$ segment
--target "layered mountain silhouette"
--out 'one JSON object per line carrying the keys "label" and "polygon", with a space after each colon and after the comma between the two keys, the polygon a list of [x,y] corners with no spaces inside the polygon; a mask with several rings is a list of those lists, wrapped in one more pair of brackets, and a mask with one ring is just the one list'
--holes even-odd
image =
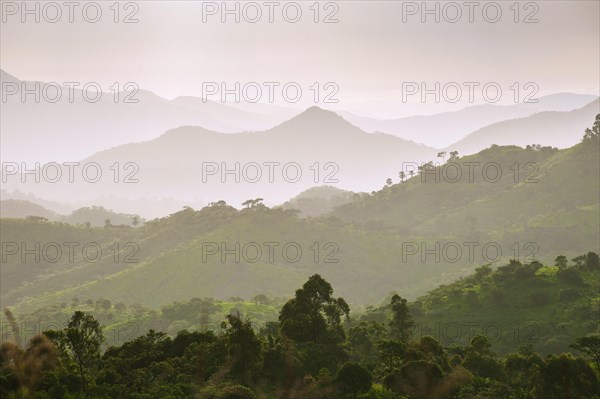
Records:
{"label": "layered mountain silhouette", "polygon": [[56,220],[58,215],[54,212],[42,206],[32,202],[24,200],[8,199],[0,201],[0,218],[17,218],[38,217],[45,218],[49,220]]}
{"label": "layered mountain silhouette", "polygon": [[[73,103],[69,101],[69,87],[61,86],[62,97],[55,104],[44,99],[54,97],[56,89],[49,87],[47,96],[41,95],[38,103],[33,95],[27,95],[23,102],[20,93],[8,95],[2,105],[2,143],[1,156],[6,161],[31,162],[76,161],[106,148],[126,143],[152,139],[175,127],[185,125],[195,125],[223,132],[231,132],[267,129],[293,116],[298,111],[281,107],[256,106],[257,112],[248,112],[226,104],[193,97],[179,97],[170,101],[146,90],[119,92],[117,103],[110,87],[101,87],[105,91],[97,103],[86,102],[82,94],[83,81],[73,92]],[[27,89],[33,89],[36,82],[42,87],[48,82],[23,81],[0,69],[3,95],[17,85],[20,91],[23,83]],[[120,87],[125,88],[126,82],[120,82]],[[138,103],[124,103],[126,99]]]}
{"label": "layered mountain silhouette", "polygon": [[517,145],[523,147],[532,144],[562,148],[566,148],[574,145],[580,141],[581,133],[600,111],[600,100],[596,99],[583,107],[572,111],[560,111],[540,112],[526,117],[503,121],[482,128],[470,134],[461,140],[447,147],[448,150],[455,150],[462,154],[473,154],[492,144],[503,145]]}
{"label": "layered mountain silhouette", "polygon": [[[142,89],[134,95],[140,101],[135,104],[115,103],[111,93],[105,93],[99,103],[88,103],[82,100],[81,91],[75,90],[75,103],[68,102],[68,89],[63,87],[63,98],[57,103],[22,101],[19,95],[11,96],[2,105],[2,162],[26,162],[29,170],[37,163],[70,161],[101,164],[103,176],[98,183],[89,183],[77,175],[74,183],[35,183],[30,175],[23,184],[18,175],[8,177],[1,199],[20,199],[8,196],[8,192],[17,190],[44,200],[61,203],[72,210],[85,206],[99,205],[127,214],[138,213],[147,218],[158,217],[175,211],[185,205],[199,206],[223,199],[236,206],[251,198],[264,198],[269,205],[282,203],[298,193],[317,185],[332,185],[339,189],[370,192],[381,188],[388,178],[396,179],[404,163],[416,164],[436,159],[438,145],[429,147],[407,139],[439,143],[471,133],[443,149],[447,152],[458,151],[461,156],[478,152],[493,144],[525,146],[531,144],[564,148],[578,143],[582,131],[600,110],[599,99],[577,108],[595,97],[564,93],[541,98],[538,104],[520,104],[507,107],[491,105],[473,106],[457,112],[384,121],[370,121],[342,112],[343,117],[315,106],[302,112],[275,106],[258,104],[253,113],[228,105],[188,96],[167,100]],[[2,70],[1,81],[19,85],[24,82]],[[123,99],[129,92],[121,92],[118,97]],[[385,132],[367,133],[375,129]],[[363,129],[346,121],[351,120]],[[42,201],[31,201],[43,206]]]}
{"label": "layered mountain silhouette", "polygon": [[[81,93],[83,83],[73,91],[73,104],[69,100],[69,88],[61,86],[62,97],[55,103],[45,101],[43,95],[37,103],[33,95],[27,95],[23,102],[19,93],[3,98],[2,139],[1,157],[5,160],[24,162],[76,161],[102,150],[119,145],[157,138],[166,131],[181,126],[199,126],[209,130],[227,133],[249,131],[263,131],[289,119],[299,112],[295,109],[268,104],[227,104],[190,96],[180,96],[170,101],[146,90],[118,92],[118,101],[108,87],[101,87],[105,92],[97,103],[86,102]],[[450,143],[458,142],[468,135],[485,127],[502,121],[526,117],[541,111],[570,111],[582,107],[598,97],[568,93],[561,93],[540,98],[538,103],[524,103],[511,106],[489,105],[477,105],[453,112],[386,120],[379,120],[355,115],[348,112],[339,112],[345,119],[366,132],[384,132],[436,148],[451,147]],[[24,81],[0,69],[0,76],[2,95],[7,91],[23,84],[30,90],[37,83],[42,87],[48,82]],[[472,145],[476,152],[500,140],[503,135],[496,132],[489,137],[484,146]],[[576,143],[550,139],[538,144],[567,147]],[[52,97],[56,89],[49,88],[47,96]],[[138,101],[135,103],[125,103],[125,99]],[[119,87],[125,88],[125,81]]]}
{"label": "layered mountain silhouette", "polygon": [[[333,112],[314,107],[267,131],[229,134],[219,133],[198,127],[186,126],[171,130],[153,140],[123,145],[99,152],[83,160],[81,164],[96,163],[102,165],[106,177],[96,183],[79,182],[71,183],[34,183],[32,178],[23,185],[15,175],[4,187],[35,193],[39,196],[56,200],[63,198],[89,200],[102,194],[128,198],[151,198],[165,195],[188,200],[200,199],[206,203],[223,199],[237,207],[248,198],[264,198],[271,204],[281,203],[293,195],[316,185],[325,184],[355,191],[367,191],[383,186],[387,178],[397,176],[403,162],[424,162],[435,156],[437,150],[387,134],[369,134],[352,125]],[[118,184],[114,182],[114,170],[110,168],[117,161],[122,173]],[[138,183],[127,184],[120,181],[127,177],[130,172]],[[124,170],[127,163],[136,164],[130,169]]]}
{"label": "layered mountain silhouette", "polygon": [[[85,261],[79,252],[75,262],[35,262],[31,256],[24,265],[19,256],[11,256],[3,266],[2,302],[8,305],[19,303],[28,309],[78,298],[109,297],[114,300],[157,307],[173,301],[205,296],[224,298],[235,295],[249,298],[260,293],[283,295],[309,275],[319,273],[336,285],[341,295],[355,303],[373,303],[395,289],[411,299],[441,284],[448,283],[491,260],[482,258],[482,246],[492,242],[502,250],[500,259],[505,262],[512,258],[552,262],[559,253],[571,258],[589,250],[598,251],[599,214],[597,181],[600,174],[598,139],[561,150],[549,148],[523,149],[513,146],[489,148],[475,155],[458,159],[457,163],[498,163],[505,173],[498,181],[490,181],[478,173],[472,183],[465,172],[461,181],[422,182],[420,175],[384,188],[373,194],[359,194],[323,218],[300,218],[295,212],[257,207],[239,211],[224,204],[216,203],[199,211],[187,208],[167,217],[152,221],[139,228],[90,228],[26,220],[2,219],[3,241],[24,242],[31,247],[33,242],[98,242],[107,252],[98,262]],[[301,246],[304,255],[298,262],[289,262],[278,252],[276,260],[270,261],[263,256],[260,261],[216,255],[206,258],[206,242],[225,243],[231,248],[236,244],[277,242],[279,251],[284,244],[294,242]],[[465,246],[459,260],[430,255],[423,261],[420,253],[403,259],[403,245],[408,242],[434,249],[436,241],[441,247],[448,243],[476,243],[473,259],[469,257]],[[132,250],[123,248],[117,263],[109,249],[116,242],[137,244],[134,264],[121,261]],[[521,167],[517,180],[510,167],[516,163]],[[337,262],[324,262],[324,257],[333,253]],[[316,262],[313,244],[319,243],[320,252]],[[529,161],[540,166],[532,170],[526,167]],[[322,117],[337,118],[326,113]]]}
{"label": "layered mountain silhouette", "polygon": [[[368,132],[381,131],[438,148],[445,147],[486,126],[507,120],[526,117],[542,111],[571,111],[585,106],[598,98],[597,96],[568,93],[559,93],[539,98],[537,103],[522,103],[509,106],[488,104],[471,106],[458,111],[448,112],[430,115],[420,115],[388,120],[378,120],[373,118],[358,116],[347,112],[341,113],[348,121]],[[485,146],[478,149],[478,151],[494,143],[495,137],[491,137],[491,141]],[[543,143],[549,145],[559,146],[559,143]],[[568,144],[573,145],[574,141]]]}

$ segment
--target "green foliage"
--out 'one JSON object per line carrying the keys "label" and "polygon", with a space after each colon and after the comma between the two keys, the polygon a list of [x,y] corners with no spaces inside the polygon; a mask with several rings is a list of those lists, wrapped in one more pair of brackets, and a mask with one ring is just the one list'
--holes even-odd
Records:
{"label": "green foliage", "polygon": [[346,363],[339,371],[336,378],[336,381],[344,392],[350,393],[354,399],[360,393],[368,392],[372,385],[372,377],[368,370],[356,363]]}
{"label": "green foliage", "polygon": [[205,399],[256,399],[256,396],[254,392],[245,386],[239,385],[224,384],[219,386],[210,388],[204,389],[200,392],[200,398]]}
{"label": "green foliage", "polygon": [[227,315],[227,321],[229,324],[225,331],[224,336],[228,353],[231,360],[230,373],[235,376],[239,376],[246,382],[251,381],[251,375],[256,369],[261,360],[261,342],[256,335],[249,320],[242,320],[239,314],[235,315]]}
{"label": "green foliage", "polygon": [[[220,332],[182,330],[172,337],[165,333],[152,330],[120,345],[102,349],[102,328],[92,314],[76,311],[64,329],[51,331],[33,338],[24,350],[17,344],[6,342],[0,347],[0,393],[7,398],[114,398],[134,399],[159,398],[268,399],[298,397],[316,399],[340,399],[346,397],[366,399],[419,399],[514,398],[527,399],[550,398],[597,399],[598,373],[591,364],[599,365],[600,341],[597,334],[577,338],[571,348],[586,355],[589,360],[562,353],[543,357],[534,351],[533,345],[521,346],[517,352],[498,357],[489,338],[484,335],[475,335],[466,346],[446,347],[434,337],[427,335],[411,342],[396,331],[397,322],[410,320],[410,306],[395,294],[383,308],[389,315],[390,324],[368,319],[358,323],[346,334],[342,317],[350,311],[342,298],[334,298],[332,286],[319,275],[310,278],[281,309],[282,321],[294,320],[304,332],[308,326],[320,325],[333,332],[334,342],[324,342],[314,335],[302,336],[305,340],[291,340],[279,322],[257,332],[251,322],[234,312],[225,315]],[[502,277],[498,281],[509,286],[526,265],[512,263],[501,270],[489,272],[485,268],[456,284],[485,287],[495,280],[496,272]],[[178,317],[191,313],[190,303],[177,303],[164,309],[165,317]],[[215,300],[191,300],[198,308],[209,306],[220,308]],[[443,286],[438,290],[446,295],[454,290],[453,286]],[[5,318],[18,330],[16,321],[8,311]],[[548,276],[539,276],[526,281],[547,280]],[[583,269],[584,283],[592,272]],[[560,286],[560,278],[553,276],[554,284]],[[485,288],[481,288],[485,306]],[[348,363],[348,352],[354,361]],[[100,300],[99,312],[104,309]]]}
{"label": "green foliage", "polygon": [[577,338],[575,344],[571,345],[572,348],[587,355],[594,361],[596,365],[598,370],[600,371],[600,334],[596,334],[594,335]]}
{"label": "green foliage", "polygon": [[543,382],[540,393],[542,397],[550,399],[563,399],[590,398],[597,394],[597,390],[599,382],[598,377],[590,366],[582,359],[577,359],[568,354],[563,354],[559,355],[551,355],[546,361],[543,373]]}
{"label": "green foliage", "polygon": [[299,215],[304,217],[308,216],[313,217],[324,215],[330,212],[336,207],[343,205],[352,201],[353,192],[346,191],[330,186],[320,186],[314,187],[303,192],[281,205],[282,208],[287,210],[294,209],[299,211]]}
{"label": "green foliage", "polygon": [[[249,208],[239,211],[220,200],[198,211],[188,208],[163,218],[139,224],[136,228],[120,228],[121,224],[134,224],[134,215],[125,215],[123,220],[100,209],[89,209],[79,212],[86,215],[91,211],[101,227],[108,218],[113,226],[106,228],[76,226],[50,221],[2,218],[3,241],[23,243],[30,249],[36,243],[61,242],[98,242],[104,255],[98,262],[86,262],[78,250],[72,262],[65,256],[54,264],[42,259],[38,264],[30,255],[23,263],[20,256],[10,256],[3,266],[0,292],[2,303],[27,313],[60,302],[70,302],[71,298],[107,298],[112,301],[155,308],[194,297],[214,297],[221,300],[235,296],[251,298],[262,293],[268,297],[288,295],[309,276],[318,273],[330,280],[348,301],[361,304],[372,303],[391,291],[401,291],[403,297],[411,299],[467,274],[486,259],[468,260],[464,251],[460,262],[442,262],[445,267],[433,267],[429,257],[424,268],[419,255],[403,261],[401,249],[403,241],[430,245],[436,242],[496,242],[504,249],[501,263],[511,258],[535,257],[547,263],[561,255],[571,259],[583,251],[600,252],[597,220],[600,214],[597,189],[600,159],[597,147],[586,141],[568,149],[501,147],[495,146],[476,154],[451,160],[462,166],[463,174],[459,182],[423,183],[420,177],[414,177],[373,194],[355,194],[352,202],[338,207],[322,217],[299,218],[293,211],[266,208],[257,197]],[[203,243],[268,242],[298,242],[303,250],[303,258],[293,265],[278,256],[270,263],[266,255],[257,263],[221,259],[218,254],[203,262]],[[505,172],[499,182],[489,183],[478,171],[473,182],[469,182],[467,162],[483,164],[497,163]],[[329,252],[321,246],[335,242],[337,265],[322,262]],[[600,270],[598,256],[576,261],[588,270]],[[132,263],[123,262],[134,247],[122,248],[127,242],[138,246]],[[533,239],[539,251],[533,255],[522,246]],[[315,262],[311,247],[319,242],[321,262]],[[525,166],[536,164],[532,177],[538,182],[523,182],[532,171]],[[177,268],[177,272],[164,279],[164,271]],[[468,294],[476,307],[482,298]],[[122,244],[114,261],[115,242]],[[236,284],[231,284],[231,276],[237,276]],[[518,252],[513,245],[520,242]]]}
{"label": "green foliage", "polygon": [[412,360],[404,364],[400,369],[399,373],[389,375],[385,378],[384,383],[387,388],[393,391],[406,394],[410,397],[417,399],[423,399],[432,397],[438,385],[442,381],[443,375],[443,371],[439,365],[422,360]]}
{"label": "green foliage", "polygon": [[503,380],[503,372],[501,364],[498,360],[495,353],[491,349],[491,345],[487,337],[479,335],[472,339],[470,344],[466,349],[466,353],[462,365],[476,376],[484,378],[492,378],[496,380]]}
{"label": "green foliage", "polygon": [[565,268],[567,265],[567,257],[563,255],[559,255],[555,260],[555,266],[556,266],[560,269]]}
{"label": "green foliage", "polygon": [[[535,236],[535,243],[540,250],[535,256],[546,261],[554,260],[558,254],[571,255],[592,248],[597,253],[599,249],[598,223],[599,215],[597,182],[600,175],[600,153],[597,143],[585,142],[565,150],[546,148],[528,150],[513,146],[493,146],[477,154],[466,156],[433,169],[435,173],[418,176],[369,195],[356,196],[352,203],[338,207],[331,214],[341,219],[397,231],[406,236],[416,235],[442,237],[449,242],[498,242],[504,248],[509,248],[516,242],[527,243]],[[481,168],[492,161],[504,171],[499,181],[487,182]],[[440,177],[451,174],[448,164],[459,166],[462,174],[457,181]],[[468,173],[470,162],[476,166],[474,173]]]}
{"label": "green foliage", "polygon": [[380,323],[372,320],[370,321],[363,321],[358,325],[349,329],[348,335],[348,339],[351,349],[351,356],[353,360],[360,360],[367,364],[371,364],[377,361],[380,355],[378,347],[387,334],[385,327]]}
{"label": "green foliage", "polygon": [[407,344],[411,336],[414,324],[407,305],[407,300],[398,295],[394,295],[391,300],[390,306],[392,314],[392,319],[389,324],[390,326],[390,338],[397,341]]}
{"label": "green foliage", "polygon": [[348,318],[350,309],[343,298],[336,298],[332,297],[333,290],[330,284],[317,274],[310,277],[301,289],[297,290],[294,298],[288,301],[282,308],[279,319],[283,333],[288,337],[297,342],[333,343],[345,341],[345,334],[341,325],[343,315]]}
{"label": "green foliage", "polygon": [[583,137],[582,141],[586,143],[594,144],[595,142],[597,145],[600,134],[600,114],[597,114],[593,126],[591,129],[587,128]]}
{"label": "green foliage", "polygon": [[56,342],[61,354],[66,362],[73,363],[77,369],[79,374],[81,391],[86,395],[88,390],[89,380],[93,382],[95,373],[98,366],[101,354],[101,345],[104,341],[104,337],[102,333],[102,328],[99,323],[92,315],[79,311],[75,311],[67,326],[64,330],[49,334],[50,338]]}
{"label": "green foliage", "polygon": [[[481,334],[489,337],[498,353],[502,355],[509,353],[519,346],[531,343],[536,351],[546,354],[573,350],[569,346],[576,338],[597,331],[600,326],[598,319],[598,290],[600,286],[600,275],[586,267],[583,259],[580,267],[575,264],[560,268],[553,266],[543,266],[537,262],[525,263],[513,262],[490,271],[479,269],[473,274],[449,285],[440,287],[409,305],[415,324],[413,338],[429,334],[440,340],[444,345],[457,344],[467,345],[474,335]],[[414,308],[420,304],[418,313]]]}

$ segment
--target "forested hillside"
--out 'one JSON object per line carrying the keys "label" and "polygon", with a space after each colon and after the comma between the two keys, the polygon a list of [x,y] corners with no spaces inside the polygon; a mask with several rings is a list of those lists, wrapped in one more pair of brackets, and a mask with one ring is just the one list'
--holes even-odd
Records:
{"label": "forested hillside", "polygon": [[[26,397],[103,398],[237,398],[241,399],[272,398],[410,398],[414,399],[523,398],[597,399],[600,335],[572,337],[569,350],[583,357],[567,353],[558,354],[558,347],[551,348],[554,354],[546,356],[535,351],[525,331],[523,338],[517,334],[513,344],[503,357],[498,356],[490,331],[470,328],[468,337],[447,347],[433,334],[421,334],[419,326],[423,320],[414,319],[415,308],[399,295],[393,295],[386,305],[353,321],[350,307],[344,299],[333,295],[333,287],[317,273],[308,279],[280,309],[277,321],[261,325],[232,308],[218,328],[205,324],[191,331],[183,329],[174,336],[152,330],[121,345],[106,347],[101,324],[90,314],[77,309],[65,325],[46,331],[27,342],[20,343],[19,325],[10,312],[5,311],[16,343],[3,342],[0,352],[1,393],[10,398]],[[547,279],[553,268],[512,263],[493,273],[485,266],[463,282],[436,290],[429,298],[438,297],[449,290],[478,283],[495,281],[506,284],[512,278],[527,275],[531,278]],[[598,255],[590,253],[577,259],[577,266],[565,266],[561,257],[557,277],[576,285],[576,277],[598,275]],[[186,307],[176,306],[163,309],[163,316],[175,315]],[[449,308],[430,302],[428,311],[442,313]],[[207,309],[208,303],[196,300],[196,309]],[[580,306],[566,303],[565,307],[580,313]],[[598,285],[598,278],[578,283]],[[475,316],[489,317],[487,312],[474,311]],[[497,325],[504,325],[506,317],[496,319]],[[466,295],[466,300],[473,305],[473,295]],[[508,301],[518,300],[511,291]],[[462,301],[453,299],[458,309]]]}
{"label": "forested hillside", "polygon": [[[401,290],[410,300],[441,284],[449,283],[484,263],[498,264],[512,258],[528,262],[535,259],[551,263],[559,254],[572,258],[586,251],[600,252],[600,219],[597,181],[600,165],[597,135],[592,135],[573,148],[562,150],[532,146],[526,148],[494,146],[476,155],[462,158],[454,154],[443,167],[421,166],[412,178],[405,171],[402,183],[390,183],[374,194],[356,194],[352,203],[335,208],[331,214],[316,218],[300,218],[296,210],[265,207],[260,198],[246,201],[240,211],[219,200],[198,211],[188,207],[177,213],[135,228],[110,225],[100,228],[68,225],[37,220],[1,219],[4,247],[2,290],[3,303],[30,309],[80,297],[94,299],[107,297],[114,301],[156,307],[175,301],[198,297],[225,299],[232,296],[250,298],[259,294],[283,296],[311,274],[320,273],[335,284],[342,295],[357,304],[375,303],[393,290]],[[450,179],[451,168],[465,171],[455,183]],[[39,247],[38,256],[22,252]],[[368,289],[361,283],[365,278],[372,282]],[[77,247],[69,248],[68,242],[77,242]],[[500,171],[495,179],[490,170]]]}

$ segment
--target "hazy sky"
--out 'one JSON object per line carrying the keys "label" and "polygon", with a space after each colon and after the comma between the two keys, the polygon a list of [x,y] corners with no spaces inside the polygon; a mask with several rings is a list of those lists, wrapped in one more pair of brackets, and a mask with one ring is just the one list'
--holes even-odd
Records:
{"label": "hazy sky", "polygon": [[[274,23],[267,22],[269,9],[262,0],[252,4],[239,3],[241,20],[237,24],[231,14],[222,24],[220,9],[215,16],[208,13],[215,7],[221,8],[221,2],[177,1],[137,1],[125,9],[125,2],[120,3],[119,21],[133,11],[139,23],[114,23],[113,1],[101,2],[102,16],[98,24],[87,23],[82,16],[83,1],[74,12],[75,23],[68,23],[68,8],[61,5],[62,17],[57,23],[46,22],[40,2],[41,21],[36,24],[33,14],[22,24],[20,10],[13,16],[14,6],[21,7],[21,2],[2,1],[1,68],[16,76],[26,80],[97,82],[108,88],[112,82],[133,82],[169,99],[182,95],[202,96],[202,82],[246,83],[251,82],[297,82],[304,91],[298,104],[285,103],[280,89],[275,89],[275,101],[283,105],[303,107],[313,102],[311,84],[333,82],[339,87],[338,104],[324,104],[329,108],[350,110],[361,114],[387,117],[464,107],[469,89],[463,85],[463,101],[455,105],[443,99],[437,105],[431,95],[423,105],[418,94],[405,103],[402,98],[403,82],[426,82],[432,88],[435,83],[498,82],[504,91],[499,103],[512,103],[514,93],[508,87],[519,81],[522,97],[532,90],[522,90],[526,82],[534,82],[539,88],[538,96],[565,91],[598,95],[599,89],[600,52],[599,1],[544,1],[519,3],[519,23],[515,23],[514,1],[474,2],[473,23],[469,22],[469,8],[459,1],[450,6],[440,2],[440,23],[435,23],[433,14],[422,24],[420,10],[409,16],[422,2],[378,1],[355,1],[319,2],[319,23],[314,23],[314,1],[296,1],[303,13],[298,23],[284,21],[282,9],[286,5],[288,18],[295,17],[295,4],[279,1],[273,12]],[[258,23],[247,22],[244,17],[255,18],[256,3],[263,15]],[[322,23],[325,16],[333,12],[339,23]],[[475,103],[485,103],[480,88],[475,88]],[[498,23],[486,22],[495,18],[497,3],[503,12]],[[448,21],[457,15],[457,4],[463,16],[455,24]],[[46,18],[54,18],[56,10],[46,7]],[[538,23],[522,23],[531,13]],[[263,86],[262,102],[267,102],[267,88]],[[319,90],[322,96],[333,91],[331,87]],[[94,17],[94,9],[91,5],[87,15]],[[427,2],[429,8],[437,7],[435,2]],[[228,2],[228,7],[233,8],[236,2]],[[37,2],[27,2],[32,9]]]}

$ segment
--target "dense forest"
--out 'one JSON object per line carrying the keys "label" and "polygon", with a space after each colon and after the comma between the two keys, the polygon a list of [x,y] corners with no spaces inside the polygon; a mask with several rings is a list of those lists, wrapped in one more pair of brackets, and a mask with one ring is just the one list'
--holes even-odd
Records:
{"label": "dense forest", "polygon": [[[201,323],[207,313],[205,300],[167,306],[161,311],[164,317],[178,318],[193,313],[195,327],[168,334],[152,330],[120,345],[107,345],[102,325],[91,313],[75,310],[65,328],[45,331],[24,343],[19,342],[19,323],[7,309],[5,315],[12,328],[11,340],[3,343],[0,352],[0,376],[3,397],[14,398],[387,398],[441,399],[502,398],[597,398],[600,374],[600,337],[597,333],[598,296],[600,265],[598,254],[590,252],[568,262],[565,256],[556,257],[556,266],[543,266],[537,262],[522,264],[516,261],[494,270],[484,264],[472,275],[448,287],[441,287],[412,304],[395,293],[381,307],[369,308],[354,316],[344,298],[335,297],[332,286],[318,274],[312,275],[280,309],[276,320],[258,323],[232,307],[215,329]],[[463,344],[440,342],[443,337],[422,333],[423,314],[440,315],[465,306],[473,315],[490,317],[505,327],[519,294],[536,307],[564,308],[575,324],[587,320],[588,334],[574,337],[564,353],[541,354],[534,350],[534,342],[520,339],[510,331],[510,342],[498,341],[497,333],[471,326]],[[502,296],[501,289],[516,281],[524,281],[529,287],[542,286],[544,291],[532,290],[522,294],[520,287]],[[578,290],[566,288],[558,290],[558,307],[549,288],[553,281],[578,286]],[[556,313],[542,312],[541,320],[551,322]],[[498,309],[493,313],[484,307],[485,302],[495,303]],[[273,303],[262,294],[254,302]],[[504,356],[498,355],[493,341],[499,342]],[[110,303],[97,305],[110,309]],[[587,291],[584,302],[578,300]]]}

